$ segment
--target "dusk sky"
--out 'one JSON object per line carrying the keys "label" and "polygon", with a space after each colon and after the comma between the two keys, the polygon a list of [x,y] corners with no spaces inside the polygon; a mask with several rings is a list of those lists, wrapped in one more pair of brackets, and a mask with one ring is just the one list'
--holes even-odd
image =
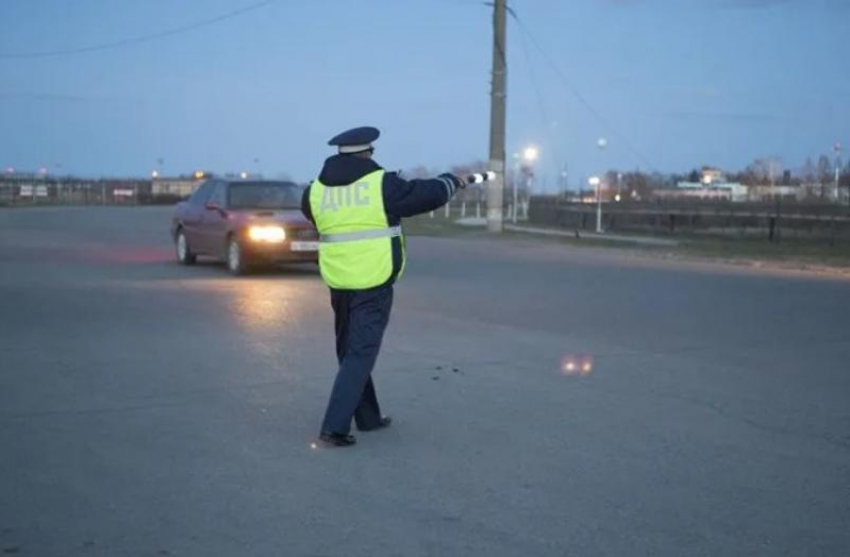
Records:
{"label": "dusk sky", "polygon": [[[89,175],[148,175],[163,158],[162,171],[171,174],[195,170],[284,172],[301,182],[313,178],[330,150],[327,139],[350,126],[375,125],[383,131],[375,158],[388,169],[409,168],[422,164],[435,170],[488,157],[492,9],[477,0],[280,0],[217,22],[172,34],[166,33],[258,4],[257,0],[0,0],[0,165],[29,171],[45,165],[53,171]],[[520,22],[509,21],[508,153],[532,142],[540,147],[539,182],[553,190],[559,168],[568,165],[570,186],[575,189],[585,176],[608,168],[683,171],[706,164],[737,171],[757,157],[776,155],[791,169],[801,166],[806,157],[830,152],[837,141],[850,145],[850,0],[512,0]],[[166,36],[109,48],[74,51],[160,33]],[[598,152],[597,138],[608,138],[608,149]]]}

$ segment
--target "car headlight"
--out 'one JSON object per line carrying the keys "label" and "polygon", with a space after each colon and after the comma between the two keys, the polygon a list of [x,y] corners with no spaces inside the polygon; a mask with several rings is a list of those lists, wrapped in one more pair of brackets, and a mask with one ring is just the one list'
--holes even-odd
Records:
{"label": "car headlight", "polygon": [[286,238],[285,230],[282,227],[274,225],[256,225],[248,227],[248,238],[252,241],[256,242],[277,243],[283,242]]}

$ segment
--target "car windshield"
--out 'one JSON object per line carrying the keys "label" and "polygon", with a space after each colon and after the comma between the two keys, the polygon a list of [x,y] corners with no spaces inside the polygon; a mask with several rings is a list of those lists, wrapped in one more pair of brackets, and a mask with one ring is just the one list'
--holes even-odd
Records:
{"label": "car windshield", "polygon": [[300,209],[302,189],[295,184],[286,182],[247,182],[245,183],[231,184],[229,191],[229,200],[228,207],[236,209]]}

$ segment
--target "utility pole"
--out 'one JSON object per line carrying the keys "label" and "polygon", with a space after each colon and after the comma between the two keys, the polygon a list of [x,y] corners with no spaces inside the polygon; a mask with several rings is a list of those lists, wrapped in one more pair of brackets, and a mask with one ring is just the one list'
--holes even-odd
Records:
{"label": "utility pole", "polygon": [[494,8],[493,23],[494,31],[491,99],[490,159],[488,168],[496,174],[496,179],[487,182],[487,226],[488,232],[497,233],[503,232],[503,194],[505,174],[506,84],[507,73],[506,52],[506,0],[495,0],[493,4]]}

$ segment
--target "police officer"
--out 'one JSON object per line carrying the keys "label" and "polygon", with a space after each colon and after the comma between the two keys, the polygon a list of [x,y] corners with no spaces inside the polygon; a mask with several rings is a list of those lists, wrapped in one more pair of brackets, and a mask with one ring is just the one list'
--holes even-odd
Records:
{"label": "police officer", "polygon": [[318,178],[305,190],[302,200],[302,213],[316,225],[321,237],[319,256],[321,275],[329,287],[335,318],[336,350],[339,366],[321,429],[320,440],[334,446],[351,446],[357,441],[350,433],[352,417],[360,431],[371,431],[388,427],[392,420],[381,413],[371,375],[389,319],[393,296],[393,284],[402,274],[405,263],[405,242],[401,227],[401,219],[434,210],[447,203],[466,182],[450,173],[429,180],[403,180],[397,173],[387,172],[372,159],[374,142],[380,135],[378,128],[362,127],[343,132],[330,140],[329,145],[338,147],[338,154],[327,159]]}

